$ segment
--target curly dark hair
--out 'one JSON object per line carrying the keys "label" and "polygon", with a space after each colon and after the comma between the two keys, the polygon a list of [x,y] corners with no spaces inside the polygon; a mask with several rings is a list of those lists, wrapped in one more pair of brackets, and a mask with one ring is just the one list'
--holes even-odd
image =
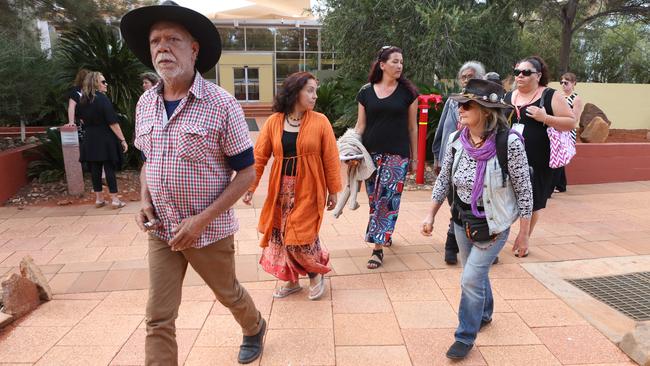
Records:
{"label": "curly dark hair", "polygon": [[313,80],[317,81],[316,77],[312,74],[308,72],[297,72],[290,75],[284,80],[280,89],[274,99],[272,111],[287,114],[291,113],[298,99],[299,93],[309,80]]}
{"label": "curly dark hair", "polygon": [[517,65],[524,62],[528,62],[532,64],[535,68],[541,75],[539,82],[539,86],[547,86],[549,81],[549,70],[547,65],[541,57],[537,56],[529,56],[517,62]]}
{"label": "curly dark hair", "polygon": [[[383,72],[380,67],[380,62],[387,62],[391,54],[396,53],[402,54],[403,53],[401,48],[393,46],[385,46],[380,49],[375,60],[372,64],[369,73],[368,78],[368,82],[372,84],[377,83],[381,81],[383,76]],[[408,89],[414,97],[417,97],[419,93],[416,86],[402,74],[397,81]]]}

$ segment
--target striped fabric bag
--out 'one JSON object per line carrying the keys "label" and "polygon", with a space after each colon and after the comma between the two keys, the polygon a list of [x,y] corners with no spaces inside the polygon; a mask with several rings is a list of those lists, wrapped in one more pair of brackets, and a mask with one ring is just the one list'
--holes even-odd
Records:
{"label": "striped fabric bag", "polygon": [[565,166],[571,161],[572,157],[576,154],[575,141],[572,137],[572,131],[558,131],[552,127],[548,127],[547,132],[550,142],[550,149],[549,168],[557,168]]}

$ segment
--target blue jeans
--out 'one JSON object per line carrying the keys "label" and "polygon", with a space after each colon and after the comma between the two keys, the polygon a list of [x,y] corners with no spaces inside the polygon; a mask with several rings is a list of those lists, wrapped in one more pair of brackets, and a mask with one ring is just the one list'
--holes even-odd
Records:
{"label": "blue jeans", "polygon": [[485,250],[475,247],[467,237],[462,227],[454,223],[455,234],[459,249],[459,258],[463,266],[461,281],[461,298],[458,315],[459,325],[455,333],[455,340],[471,346],[474,343],[482,321],[489,321],[492,317],[494,302],[488,274],[492,264],[505,244],[509,234],[509,228],[498,235],[493,245]]}

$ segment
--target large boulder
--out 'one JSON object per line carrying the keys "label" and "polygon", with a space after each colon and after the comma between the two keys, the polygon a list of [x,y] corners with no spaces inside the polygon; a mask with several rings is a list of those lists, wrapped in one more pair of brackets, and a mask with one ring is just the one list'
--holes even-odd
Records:
{"label": "large boulder", "polygon": [[580,138],[582,142],[591,143],[602,143],[606,141],[609,134],[609,125],[606,121],[599,117],[595,117],[585,128],[580,134]]}
{"label": "large boulder", "polygon": [[4,309],[3,312],[12,316],[17,319],[35,309],[40,305],[39,292],[36,285],[28,279],[15,273],[2,282],[3,302]]}
{"label": "large boulder", "polygon": [[52,299],[52,292],[51,288],[48,283],[46,278],[43,274],[39,267],[35,264],[33,258],[30,256],[25,256],[20,263],[20,271],[23,277],[27,278],[36,284],[39,291],[39,295],[40,299],[44,301],[48,301]]}
{"label": "large boulder", "polygon": [[586,103],[583,109],[580,119],[579,124],[579,128],[582,130],[597,117],[599,117],[606,122],[608,126],[611,126],[611,122],[606,115],[600,108],[595,105],[591,103]]}
{"label": "large boulder", "polygon": [[641,322],[636,325],[634,331],[627,333],[623,338],[619,345],[620,348],[631,358],[641,366],[650,366],[650,322]]}

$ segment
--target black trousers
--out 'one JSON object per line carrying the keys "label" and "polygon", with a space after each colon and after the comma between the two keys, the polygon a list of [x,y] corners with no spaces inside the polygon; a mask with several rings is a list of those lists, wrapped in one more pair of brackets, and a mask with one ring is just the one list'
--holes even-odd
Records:
{"label": "black trousers", "polygon": [[117,183],[116,179],[115,170],[113,163],[109,161],[105,161],[101,162],[87,162],[90,167],[93,187],[94,192],[102,192],[102,169],[105,172],[106,178],[110,193],[117,193]]}
{"label": "black trousers", "polygon": [[[565,167],[561,167],[559,168],[553,169],[553,188],[558,190],[558,191],[562,192],[566,191],[567,182],[565,170]],[[551,189],[551,194],[553,193]]]}

